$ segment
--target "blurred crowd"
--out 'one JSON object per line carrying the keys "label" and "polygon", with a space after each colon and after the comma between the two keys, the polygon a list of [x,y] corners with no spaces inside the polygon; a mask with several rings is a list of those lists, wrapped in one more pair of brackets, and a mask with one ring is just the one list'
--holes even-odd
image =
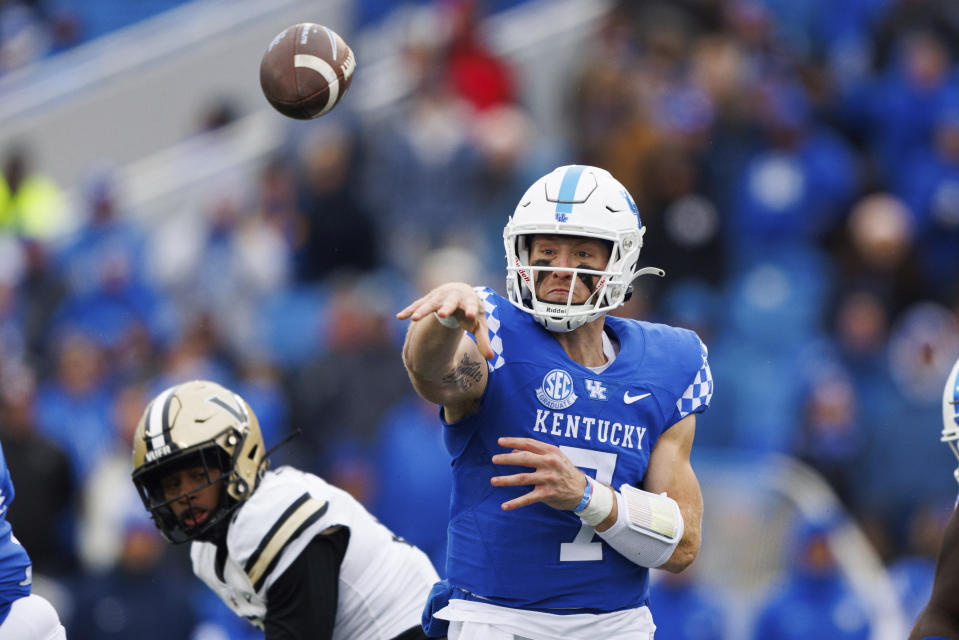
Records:
{"label": "blurred crowd", "polygon": [[133,2],[118,2],[114,0],[0,0],[0,75],[26,66],[35,61],[58,54],[187,2],[187,0],[137,0]]}
{"label": "blurred crowd", "polygon": [[[63,190],[33,164],[28,143],[3,150],[0,184],[0,435],[18,493],[8,517],[32,556],[39,585],[57,602],[71,638],[188,638],[244,638],[251,634],[189,576],[183,555],[169,552],[151,526],[129,480],[131,431],[150,397],[172,383],[195,378],[215,379],[242,394],[259,416],[268,447],[278,445],[273,464],[294,463],[348,489],[388,526],[426,550],[442,575],[450,475],[435,409],[413,394],[399,356],[404,327],[392,315],[413,297],[446,280],[503,287],[502,227],[527,185],[559,164],[584,163],[605,167],[632,192],[647,230],[640,263],[665,268],[667,278],[637,281],[637,293],[620,314],[694,328],[709,347],[717,394],[697,433],[697,448],[784,453],[802,460],[823,474],[889,566],[911,620],[930,591],[934,551],[956,492],[949,453],[938,441],[942,384],[959,351],[959,4],[948,0],[640,0],[615,4],[593,34],[566,86],[555,87],[566,118],[565,137],[544,138],[526,105],[517,69],[491,51],[478,26],[489,5],[449,0],[392,13],[367,2],[380,21],[403,19],[401,53],[410,91],[386,113],[364,119],[351,112],[349,99],[321,121],[289,124],[288,140],[254,178],[218,181],[191,215],[146,220],[125,208],[114,171],[91,157],[81,221],[65,220]],[[802,530],[786,582],[756,614],[755,638],[809,638],[810,611],[845,607],[815,631],[824,638],[868,638],[868,621],[840,583],[819,532]],[[658,638],[722,638],[722,606],[688,579],[669,577],[656,586]],[[37,11],[41,3],[0,1],[0,52],[19,12]],[[202,115],[211,149],[231,110]]]}

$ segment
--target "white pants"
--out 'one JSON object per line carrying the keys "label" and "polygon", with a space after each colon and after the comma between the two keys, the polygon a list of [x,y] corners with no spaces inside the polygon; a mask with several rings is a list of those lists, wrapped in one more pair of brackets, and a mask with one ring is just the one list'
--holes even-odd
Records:
{"label": "white pants", "polygon": [[448,634],[449,640],[467,640],[481,638],[485,640],[530,640],[516,635],[509,631],[504,631],[497,628],[490,624],[475,622],[469,622],[455,621],[450,623]]}
{"label": "white pants", "polygon": [[449,640],[594,640],[599,637],[608,640],[652,640],[655,626],[647,607],[602,614],[577,614],[561,615],[502,607],[484,602],[452,599],[447,606],[434,614],[436,618],[450,621],[448,636]]}
{"label": "white pants", "polygon": [[66,640],[65,628],[60,623],[56,610],[47,600],[35,594],[14,601],[7,617],[0,626],[0,640]]}

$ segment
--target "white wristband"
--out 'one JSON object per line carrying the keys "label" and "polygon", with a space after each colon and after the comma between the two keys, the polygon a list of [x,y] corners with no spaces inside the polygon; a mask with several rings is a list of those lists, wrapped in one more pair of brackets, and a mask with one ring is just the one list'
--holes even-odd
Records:
{"label": "white wristband", "polygon": [[439,316],[435,310],[433,314],[436,320],[443,326],[450,329],[456,329],[460,328],[459,323],[456,318],[452,315],[445,318]]}
{"label": "white wristband", "polygon": [[587,476],[587,481],[593,485],[593,491],[587,506],[577,514],[584,523],[590,526],[594,527],[603,522],[613,509],[613,490],[604,484],[593,480]]}

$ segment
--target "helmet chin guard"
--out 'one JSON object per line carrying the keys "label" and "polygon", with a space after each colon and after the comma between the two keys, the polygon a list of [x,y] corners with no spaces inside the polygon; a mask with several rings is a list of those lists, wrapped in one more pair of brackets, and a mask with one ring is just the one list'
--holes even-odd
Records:
{"label": "helmet chin guard", "polygon": [[[943,425],[941,435],[941,441],[947,444],[959,461],[959,360],[957,360],[953,367],[944,387],[942,402],[942,409]],[[957,482],[959,482],[959,465],[953,472]]]}
{"label": "helmet chin guard", "polygon": [[[647,274],[666,275],[661,269],[647,267],[636,270],[645,230],[640,221],[637,207],[626,189],[605,170],[583,165],[571,165],[558,168],[535,182],[526,192],[504,229],[504,243],[507,260],[507,294],[513,305],[530,314],[546,329],[553,332],[570,332],[621,306],[631,293],[631,283],[638,276]],[[563,235],[599,239],[611,245],[610,258],[603,270],[531,265],[529,257],[530,242],[533,235]],[[539,300],[535,292],[538,273],[551,271],[571,272],[573,280],[565,303]],[[576,280],[596,282],[588,299],[578,304],[572,303]]]}

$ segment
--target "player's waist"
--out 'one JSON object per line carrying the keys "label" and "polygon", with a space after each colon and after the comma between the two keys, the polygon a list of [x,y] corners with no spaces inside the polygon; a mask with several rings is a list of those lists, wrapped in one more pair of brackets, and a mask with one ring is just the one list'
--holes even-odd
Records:
{"label": "player's waist", "polygon": [[479,546],[465,547],[452,544],[449,549],[447,568],[450,583],[462,589],[473,599],[508,607],[564,614],[568,610],[590,613],[618,611],[644,605],[648,596],[648,570],[630,563],[610,549],[603,549],[603,560],[587,562],[559,562],[559,544],[554,554],[532,546],[526,554],[523,549],[514,549],[510,554],[499,554],[496,549],[483,549]]}
{"label": "player's waist", "polygon": [[582,614],[597,615],[602,615],[635,609],[641,607],[648,607],[648,597],[613,609],[607,607],[575,606],[538,606],[518,603],[515,599],[492,596],[482,596],[459,587],[455,587],[450,600],[461,600],[483,604],[501,608],[520,609],[554,615],[561,615],[566,616]]}
{"label": "player's waist", "polygon": [[553,612],[511,609],[479,601],[453,598],[445,607],[433,614],[437,618],[453,621],[477,622],[514,636],[536,638],[543,640],[592,640],[596,638],[607,638],[621,640],[643,640],[651,637],[655,627],[648,607],[642,606],[626,610],[593,614],[581,612],[571,612],[567,615],[557,615]]}

